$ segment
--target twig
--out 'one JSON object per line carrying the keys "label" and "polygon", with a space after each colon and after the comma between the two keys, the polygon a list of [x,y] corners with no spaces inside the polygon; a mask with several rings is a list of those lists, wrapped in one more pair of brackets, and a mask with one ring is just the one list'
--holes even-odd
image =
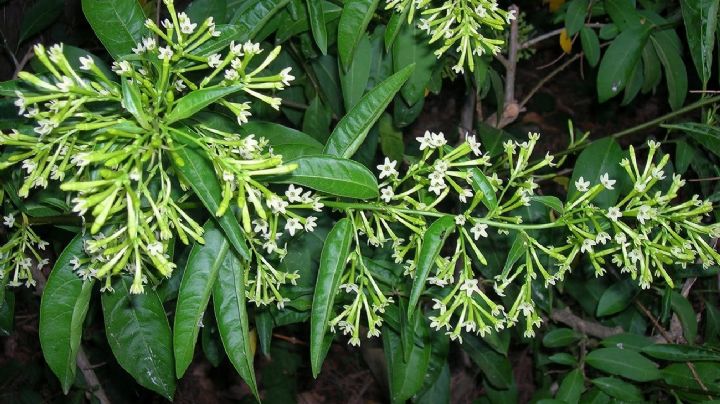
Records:
{"label": "twig", "polygon": [[[520,45],[520,49],[525,49],[533,46],[540,42],[558,35],[562,33],[565,28],[560,28],[562,29],[557,29],[540,35],[529,40],[525,42]],[[601,28],[606,24],[600,23],[587,23],[584,27],[593,28]]]}
{"label": "twig", "polygon": [[27,51],[21,60],[19,61],[13,74],[13,79],[17,78],[19,74],[23,70],[27,63],[31,60],[34,55],[34,47],[31,46]]}
{"label": "twig", "polygon": [[523,99],[519,104],[520,108],[524,107],[530,100],[545,84],[575,61],[582,57],[584,53],[580,53],[575,55],[564,63],[551,72],[537,83],[533,88]]}
{"label": "twig", "polygon": [[10,47],[1,29],[0,32],[0,38],[2,39],[3,47],[6,51],[10,57],[16,70],[18,69],[19,63],[13,51]]}
{"label": "twig", "polygon": [[[518,18],[511,20],[508,52],[508,64],[506,68],[505,97],[505,106],[516,102],[515,97],[515,80],[518,56]],[[514,13],[515,15],[519,15],[519,9],[515,4],[509,7],[509,13]]]}
{"label": "twig", "polygon": [[291,344],[296,345],[307,345],[307,343],[294,337],[286,336],[281,334],[275,333],[273,333],[272,336],[279,339],[283,340]]}
{"label": "twig", "polygon": [[566,307],[560,310],[554,310],[550,315],[551,319],[554,321],[565,324],[576,330],[581,332],[587,335],[602,339],[625,332],[623,328],[618,326],[614,327],[609,327],[590,321],[585,320],[571,312],[570,308]]}

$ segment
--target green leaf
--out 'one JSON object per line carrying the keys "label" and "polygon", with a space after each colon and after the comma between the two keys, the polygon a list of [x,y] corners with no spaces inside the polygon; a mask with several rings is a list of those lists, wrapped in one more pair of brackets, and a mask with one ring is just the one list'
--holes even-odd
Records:
{"label": "green leaf", "polygon": [[616,347],[622,349],[629,349],[639,351],[645,347],[653,344],[653,341],[646,337],[641,335],[628,333],[620,333],[601,340],[601,344],[606,347]]}
{"label": "green leaf", "polygon": [[329,345],[325,343],[326,334],[332,311],[334,301],[348,257],[353,234],[353,229],[349,219],[345,218],[337,222],[328,235],[321,254],[319,268],[312,303],[310,346],[311,363],[313,375],[315,379],[319,373]]}
{"label": "green leaf", "polygon": [[253,134],[257,137],[263,137],[268,140],[273,149],[274,153],[282,156],[284,161],[291,160],[302,156],[320,154],[322,151],[323,145],[308,134],[276,123],[257,121],[251,121],[241,126],[237,129],[238,133],[244,136],[248,136]]}
{"label": "green leaf", "polygon": [[540,203],[554,210],[562,215],[564,211],[563,203],[559,198],[552,196],[535,196],[531,197],[531,201],[535,201]]}
{"label": "green leaf", "polygon": [[404,22],[407,18],[407,14],[409,10],[409,7],[406,7],[402,13],[395,12],[391,13],[390,19],[387,25],[384,35],[384,46],[386,51],[390,50],[400,31],[404,24]]}
{"label": "green leaf", "polygon": [[590,381],[603,392],[615,398],[628,402],[644,402],[642,391],[634,385],[614,377],[602,377],[593,379]]}
{"label": "green leaf", "polygon": [[576,366],[577,362],[576,358],[572,355],[566,352],[562,352],[560,353],[554,354],[548,357],[551,362],[563,365],[570,366]]}
{"label": "green leaf", "polygon": [[688,80],[687,73],[680,50],[668,42],[660,40],[653,34],[650,38],[661,62],[664,68],[669,97],[669,103],[672,109],[675,110],[683,106],[688,90]]}
{"label": "green leaf", "polygon": [[622,189],[621,184],[626,175],[620,164],[623,157],[622,150],[615,140],[608,137],[591,143],[579,156],[575,165],[569,187],[568,200],[573,200],[578,196],[578,192],[575,183],[581,177],[586,181],[590,182],[591,186],[599,183],[602,175],[607,173],[610,179],[618,180],[613,190],[603,190],[594,200],[595,205],[602,208],[607,208],[614,205],[620,195]]}
{"label": "green leaf", "polygon": [[64,1],[60,0],[39,0],[24,12],[20,28],[18,40],[18,44],[22,43],[26,40],[39,33],[50,26],[62,13],[64,9]]}
{"label": "green leaf", "polygon": [[[685,363],[679,363],[670,365],[661,371],[663,380],[668,384],[672,386],[677,386],[702,391],[702,388],[696,379],[693,373]],[[697,362],[693,364],[696,373],[705,386],[711,393],[720,394],[720,366],[716,363]]]}
{"label": "green leaf", "polygon": [[255,398],[259,398],[253,364],[253,351],[250,345],[248,318],[246,307],[244,276],[247,269],[233,250],[228,252],[219,269],[213,292],[213,304],[217,323],[222,342],[229,359],[242,378],[248,385]]}
{"label": "green leaf", "polygon": [[582,48],[586,59],[591,67],[596,67],[600,59],[600,46],[598,38],[595,32],[592,28],[586,27],[582,27],[580,31],[580,36]]}
{"label": "green leaf", "polygon": [[208,106],[225,97],[242,89],[243,85],[235,85],[224,87],[216,86],[200,89],[193,91],[176,101],[171,111],[166,116],[166,122],[169,124],[188,118]]}
{"label": "green leaf", "polygon": [[624,377],[628,379],[640,382],[645,382],[659,379],[661,376],[656,364],[634,351],[615,348],[600,348],[589,353],[586,358],[587,364],[597,369],[610,374]]}
{"label": "green leaf", "polygon": [[693,138],[707,150],[720,157],[720,129],[715,126],[694,122],[685,122],[687,123],[675,124],[671,124],[661,125],[665,128],[678,130],[682,130]]}
{"label": "green leaf", "polygon": [[642,61],[644,82],[642,88],[643,93],[646,93],[654,89],[659,83],[662,77],[661,67],[661,63],[651,43],[647,43],[642,52]]}
{"label": "green leaf", "polygon": [[[332,122],[332,110],[324,104],[319,96],[315,96],[310,102],[303,116],[302,128],[303,132],[311,135],[313,139],[323,143],[326,142],[330,134],[330,126]],[[323,144],[321,144],[318,152],[312,154],[321,154],[323,148]]]}
{"label": "green leaf", "polygon": [[588,0],[574,0],[569,3],[565,16],[565,26],[568,36],[572,37],[583,28],[588,9]]}
{"label": "green leaf", "polygon": [[348,114],[343,117],[333,131],[324,148],[324,153],[347,158],[351,158],[363,142],[370,129],[379,118],[395,95],[412,72],[415,67],[411,65],[396,73],[379,84],[361,98]]}
{"label": "green leaf", "polygon": [[379,124],[380,146],[383,154],[393,160],[399,161],[403,161],[405,145],[404,145],[402,132],[395,128],[393,124],[393,119],[389,113],[384,113],[380,119]]}
{"label": "green leaf", "polygon": [[577,369],[572,371],[571,371],[564,377],[556,394],[556,398],[566,403],[578,403],[581,395],[584,390],[584,379],[582,370]]}
{"label": "green leaf", "polygon": [[340,81],[345,109],[349,111],[359,102],[366,90],[370,74],[371,43],[368,35],[364,34],[361,38],[357,46],[357,54],[350,65],[345,70],[341,69],[339,71]]}
{"label": "green leaf", "polygon": [[339,24],[338,29],[338,54],[344,68],[349,68],[355,53],[355,49],[361,37],[365,32],[378,4],[379,0],[348,0],[344,2]]}
{"label": "green leaf", "polygon": [[618,26],[621,31],[631,29],[641,23],[641,17],[635,6],[635,1],[621,0],[604,0],[605,10],[612,20],[614,24]]}
{"label": "green leaf", "polygon": [[[405,402],[418,392],[422,387],[430,359],[431,348],[429,343],[425,343],[421,346],[410,344],[410,351],[408,359],[404,358],[400,335],[386,325],[382,332],[383,345],[387,363],[391,397],[392,402]],[[415,316],[410,331],[423,337],[423,341],[427,341],[429,330],[424,316]]]}
{"label": "green leaf", "polygon": [[[244,260],[249,260],[250,254],[241,228],[234,214],[230,212],[220,217],[214,217],[221,201],[221,189],[212,165],[199,151],[194,145],[185,143],[185,147],[176,149],[177,156],[183,160],[182,165],[174,161],[177,171],[191,187],[206,208],[219,224],[231,244]],[[175,139],[186,143],[186,138],[180,137]],[[187,132],[190,137],[195,135]]]}
{"label": "green leaf", "polygon": [[437,65],[437,58],[433,51],[433,47],[428,43],[427,36],[424,32],[417,27],[415,23],[403,25],[395,42],[392,49],[392,59],[394,71],[399,71],[405,67],[415,63],[415,68],[405,84],[403,86],[400,91],[403,98],[408,105],[413,105],[425,97],[425,91],[431,79],[433,72]]}
{"label": "green leaf", "polygon": [[93,281],[83,281],[73,270],[73,265],[69,262],[76,257],[84,257],[83,242],[82,236],[78,235],[71,241],[58,258],[44,288],[40,307],[39,330],[39,338],[45,360],[50,368],[59,379],[64,393],[67,394],[75,380],[77,355],[79,350],[83,328],[83,323],[88,310],[93,285]]}
{"label": "green leaf", "polygon": [[570,345],[579,340],[582,336],[573,330],[568,328],[557,328],[550,331],[544,335],[543,340],[543,345],[549,348],[553,348],[564,347]]}
{"label": "green leaf", "polygon": [[708,343],[716,343],[720,335],[720,309],[717,308],[711,305],[706,305],[705,330],[705,341]]}
{"label": "green leaf", "polygon": [[211,295],[220,268],[224,262],[230,245],[214,221],[208,221],[204,227],[204,234],[205,244],[195,244],[191,249],[183,275],[177,299],[173,330],[176,376],[181,378],[192,361],[201,323]]}
{"label": "green leaf", "polygon": [[312,31],[313,37],[318,47],[323,55],[327,54],[327,31],[322,2],[317,0],[307,0],[306,3]]}
{"label": "green leaf", "polygon": [[642,352],[654,358],[663,360],[684,362],[689,361],[720,361],[720,352],[715,351],[701,347],[677,344],[652,344],[642,349]]}
{"label": "green leaf", "polygon": [[356,161],[325,155],[316,155],[314,156],[304,156],[287,162],[287,164],[297,164],[297,168],[287,175],[280,177],[273,177],[268,180],[274,183],[285,183],[305,186],[323,192],[342,197],[365,199],[377,198],[379,194],[377,181],[374,175],[364,166]]}
{"label": "green leaf", "polygon": [[139,89],[136,82],[132,82],[128,79],[122,79],[122,92],[123,100],[122,104],[124,108],[134,116],[143,127],[148,128],[148,123],[147,118],[143,107]]}
{"label": "green leaf", "polygon": [[697,334],[697,318],[691,303],[679,293],[672,291],[671,304],[672,309],[678,317],[682,325],[683,335],[686,341],[690,344],[694,344]]}
{"label": "green leaf", "polygon": [[171,330],[161,301],[155,291],[147,287],[143,294],[131,295],[129,291],[132,278],[124,276],[116,279],[112,285],[114,292],[102,293],[102,306],[104,315],[106,335],[112,351],[119,364],[141,385],[162,395],[171,401],[175,388],[175,380]]}
{"label": "green leaf", "polygon": [[339,69],[337,59],[330,55],[323,55],[314,60],[311,65],[317,79],[321,91],[319,95],[326,105],[330,107],[337,116],[343,115],[343,100],[341,92],[341,85],[339,75]]}
{"label": "green leaf", "polygon": [[650,35],[651,30],[650,23],[635,25],[621,32],[619,36],[612,42],[602,59],[600,63],[597,79],[598,98],[599,102],[604,102],[620,93],[625,87],[630,79],[634,68],[640,58],[643,49]]}
{"label": "green leaf", "polygon": [[720,0],[681,0],[680,2],[690,53],[698,74],[705,86],[706,86],[711,76],[713,60],[713,52],[715,44],[715,34],[717,26],[718,16],[718,11],[720,4]]}
{"label": "green leaf", "polygon": [[82,0],[82,8],[85,16],[99,39],[113,58],[117,59],[124,55],[132,53],[132,48],[148,33],[144,25],[146,16],[137,0]]}
{"label": "green leaf", "polygon": [[469,171],[471,175],[471,185],[476,193],[482,193],[482,203],[485,205],[489,212],[493,212],[498,207],[498,203],[495,190],[483,172],[477,168],[471,168]]}
{"label": "green leaf", "polygon": [[508,389],[513,382],[512,368],[508,359],[494,351],[473,334],[463,334],[463,340],[462,349],[466,351],[472,360],[479,368],[489,383],[495,387],[501,389]]}
{"label": "green leaf", "polygon": [[514,240],[506,259],[502,272],[502,276],[505,277],[508,275],[513,266],[522,256],[526,254],[527,248],[527,243],[524,237],[520,233],[516,233]]}
{"label": "green leaf", "polygon": [[201,23],[209,17],[213,17],[215,24],[223,24],[227,22],[227,0],[195,0],[187,6],[185,11],[189,18],[194,22]]}
{"label": "green leaf", "polygon": [[228,10],[236,11],[230,20],[230,24],[236,26],[240,31],[234,39],[235,41],[244,42],[248,40],[252,40],[263,28],[267,23],[277,12],[288,4],[289,0],[256,0],[252,1],[236,0],[228,0]]}
{"label": "green leaf", "polygon": [[631,302],[636,290],[635,283],[629,279],[614,283],[603,292],[598,303],[596,314],[599,317],[612,315],[620,312],[630,305]]}
{"label": "green leaf", "polygon": [[424,289],[427,278],[447,238],[455,229],[454,217],[450,216],[443,216],[432,223],[424,234],[420,249],[415,278],[412,287],[408,305],[407,317],[412,319],[420,298],[420,296]]}

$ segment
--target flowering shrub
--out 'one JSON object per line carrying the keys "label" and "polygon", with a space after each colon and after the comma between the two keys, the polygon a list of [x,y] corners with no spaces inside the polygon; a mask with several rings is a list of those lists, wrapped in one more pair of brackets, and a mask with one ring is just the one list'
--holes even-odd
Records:
{"label": "flowering shrub", "polygon": [[[390,375],[392,401],[427,398],[443,367],[430,364],[431,355],[446,364],[448,340],[463,343],[474,358],[508,353],[500,339],[519,328],[518,338],[533,338],[556,312],[546,298],[556,289],[573,288],[573,279],[616,277],[621,288],[606,299],[664,288],[674,308],[684,303],[672,289],[696,263],[709,272],[720,259],[712,241],[720,236],[711,201],[685,191],[687,185],[655,139],[623,152],[611,137],[589,142],[588,133],[576,139],[571,125],[569,151],[582,150],[570,179],[559,172],[567,157],[556,158],[539,146],[540,135],[512,136],[462,131],[458,136],[427,130],[412,142],[393,141],[392,117],[383,113],[395,97],[394,113],[421,105],[435,59],[441,59],[436,73],[451,65],[454,73],[487,71],[488,57],[502,52],[505,25],[515,18],[516,9],[502,10],[494,0],[386,1],[390,20],[375,37],[363,36],[379,2],[352,0],[339,10],[338,61],[328,54],[328,25],[337,7],[332,3],[267,1],[220,24],[211,16],[196,20],[197,7],[178,13],[172,0],[164,0],[166,19],[144,19],[139,3],[130,0],[104,5],[83,0],[86,17],[114,60],[109,68],[93,54],[74,55],[66,45],[34,45],[35,72],[22,71],[2,88],[19,113],[11,128],[0,130],[0,170],[6,178],[0,192],[5,243],[0,247],[0,278],[8,288],[43,286],[39,332],[44,356],[66,393],[75,383],[76,361],[85,357],[80,340],[95,288],[100,296],[107,340],[118,363],[141,385],[172,399],[176,382],[190,367],[199,335],[206,344],[205,322],[217,328],[225,353],[257,399],[261,398],[254,372],[254,335],[268,354],[273,327],[308,321],[311,371],[317,378],[333,338],[355,347],[382,337]],[[63,226],[75,236],[52,263],[42,227]],[[415,39],[415,27],[424,32],[413,64],[397,66],[406,55],[400,45],[392,49],[391,71],[382,73],[384,49]],[[314,92],[301,123],[305,133],[255,117],[299,123],[295,112],[298,82]],[[664,360],[698,360],[717,360],[714,351],[652,351],[648,355]],[[599,349],[587,355],[587,363],[600,371],[644,382],[626,371],[604,363]],[[297,50],[292,38],[310,30],[319,51]],[[597,311],[609,316],[625,309],[630,303],[599,300]],[[132,40],[118,40],[104,19],[111,12]],[[565,177],[567,190],[550,195],[541,182]],[[297,24],[262,31],[275,12]],[[580,338],[574,330],[554,329],[542,340],[548,348],[560,347],[547,336],[558,330],[572,343]],[[344,98],[333,104],[338,87],[317,77],[333,68]],[[562,383],[583,386],[582,366],[568,373]],[[382,155],[376,162],[372,132],[380,130]],[[31,201],[54,206],[52,214],[36,214]],[[617,381],[592,381],[610,396]],[[577,0],[567,6],[567,14],[592,6]],[[708,395],[713,391],[695,371],[693,375]],[[688,124],[669,128],[705,133]],[[361,51],[374,48],[372,65]],[[171,300],[171,329],[164,305]],[[278,46],[263,40],[275,32]],[[45,285],[44,268],[54,266]],[[510,387],[487,376],[493,386]],[[715,101],[702,100],[687,111]],[[477,361],[486,374],[491,365]],[[360,156],[370,146],[369,159]]]}

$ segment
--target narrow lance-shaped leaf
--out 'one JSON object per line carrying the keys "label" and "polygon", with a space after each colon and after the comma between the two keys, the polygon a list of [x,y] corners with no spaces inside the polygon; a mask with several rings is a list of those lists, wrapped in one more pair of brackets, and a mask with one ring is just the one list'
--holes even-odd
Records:
{"label": "narrow lance-shaped leaf", "polygon": [[670,105],[673,110],[679,109],[684,103],[688,90],[688,81],[687,72],[680,50],[670,43],[660,40],[654,36],[650,36],[651,40],[664,69],[669,96],[668,100]]}
{"label": "narrow lance-shaped leaf", "polygon": [[379,0],[349,0],[344,3],[338,28],[338,52],[343,66],[347,68],[352,61],[357,44],[365,31],[377,7]]}
{"label": "narrow lance-shaped leaf", "polygon": [[582,28],[587,14],[588,4],[588,0],[573,0],[568,5],[565,17],[565,26],[567,31],[567,35],[572,37],[574,35]]}
{"label": "narrow lance-shaped leaf", "polygon": [[687,39],[691,56],[702,82],[706,85],[710,78],[712,72],[713,56],[713,52],[716,40],[715,35],[718,19],[718,11],[720,4],[720,0],[681,0],[680,3],[682,10]]}
{"label": "narrow lance-shaped leaf", "polygon": [[242,378],[247,383],[255,398],[259,397],[255,378],[253,362],[253,352],[251,345],[245,295],[244,273],[247,269],[233,251],[227,253],[219,271],[213,294],[213,304],[218,327],[222,342],[229,359]]}
{"label": "narrow lance-shaped leaf", "polygon": [[471,184],[475,192],[482,192],[482,202],[491,213],[498,207],[496,193],[489,181],[482,171],[476,168],[470,168],[471,180]]}
{"label": "narrow lance-shaped leaf", "polygon": [[190,117],[204,108],[222,98],[242,89],[240,85],[223,87],[212,87],[200,89],[193,91],[176,101],[172,111],[165,117],[168,124]]}
{"label": "narrow lance-shaped leaf", "polygon": [[234,39],[235,41],[242,42],[253,39],[255,36],[279,10],[288,4],[289,0],[265,0],[243,1],[241,2],[229,0],[228,3],[228,10],[236,11],[230,21],[231,25],[235,26],[239,28],[239,33]]}
{"label": "narrow lance-shaped leaf", "polygon": [[313,36],[314,39],[318,47],[323,55],[327,54],[327,29],[325,21],[323,7],[322,5],[323,1],[317,0],[306,0],[308,15]]}
{"label": "narrow lance-shaped leaf", "polygon": [[[422,388],[430,360],[431,348],[429,343],[425,343],[421,346],[412,343],[409,348],[410,352],[406,360],[401,345],[401,336],[386,326],[382,333],[383,343],[388,370],[392,403],[399,403],[404,402],[412,397]],[[411,335],[420,334],[426,342],[429,331],[426,323],[426,319],[422,316],[413,316],[412,323],[407,325]]]}
{"label": "narrow lance-shaped leaf", "polygon": [[370,129],[378,119],[413,71],[415,65],[410,65],[383,81],[362,97],[349,113],[344,116],[333,131],[324,148],[324,153],[336,156],[348,158],[352,157],[363,142]]}
{"label": "narrow lance-shaped leaf", "polygon": [[420,296],[424,289],[427,278],[448,236],[455,228],[454,217],[450,216],[443,216],[435,221],[427,230],[423,238],[417,264],[416,273],[409,300],[407,317],[412,319],[419,300]]}
{"label": "narrow lance-shaped leaf", "polygon": [[279,183],[287,183],[304,186],[323,192],[338,196],[351,198],[366,199],[376,198],[379,194],[377,181],[374,175],[363,165],[357,162],[347,159],[323,155],[306,156],[291,160],[286,164],[297,164],[297,168],[288,175],[269,179],[270,182]]}
{"label": "narrow lance-shaped leaf", "polygon": [[99,39],[113,58],[117,59],[121,56],[132,53],[132,49],[142,38],[147,31],[144,25],[146,19],[138,0],[82,0],[82,8],[85,16]]}
{"label": "narrow lance-shaped leaf", "polygon": [[59,379],[66,395],[75,380],[77,355],[79,350],[83,328],[83,324],[89,305],[93,284],[92,280],[84,281],[74,272],[71,262],[75,257],[83,257],[83,238],[78,235],[71,241],[58,258],[44,288],[40,307],[39,328],[39,336],[43,354],[48,365]]}
{"label": "narrow lance-shaped leaf", "polygon": [[621,32],[619,36],[612,42],[600,63],[597,79],[597,84],[598,98],[599,102],[604,102],[620,93],[624,89],[631,77],[632,72],[640,57],[643,48],[649,37],[651,30],[650,23],[633,26]]}
{"label": "narrow lance-shaped leaf", "polygon": [[179,290],[175,313],[173,333],[176,375],[181,378],[192,361],[202,319],[208,304],[219,270],[225,259],[229,249],[229,243],[213,220],[206,222],[204,229],[205,244],[195,244],[190,252]]}
{"label": "narrow lance-shaped leaf", "polygon": [[634,381],[645,382],[659,379],[661,376],[656,364],[638,353],[634,351],[615,348],[600,348],[589,353],[586,358],[587,364],[597,369],[605,372],[609,374],[621,376]]}
{"label": "narrow lance-shaped leaf", "polygon": [[328,235],[322,251],[312,305],[310,346],[311,364],[314,378],[319,374],[323,361],[329,347],[325,342],[326,335],[334,301],[347,260],[349,255],[353,232],[352,225],[348,218],[344,218],[336,223]]}
{"label": "narrow lance-shaped leaf", "polygon": [[104,315],[106,335],[112,351],[119,364],[141,385],[162,395],[171,401],[175,388],[175,379],[171,330],[161,301],[156,292],[147,287],[143,294],[130,294],[129,290],[132,279],[128,277],[120,277],[112,284],[114,292],[102,293],[102,306]]}
{"label": "narrow lance-shaped leaf", "polygon": [[[177,148],[176,155],[184,161],[180,162],[175,161],[175,166],[179,173],[190,185],[195,193],[214,218],[221,200],[221,189],[212,165],[194,145],[185,143],[183,147]],[[222,216],[215,218],[224,232],[230,243],[243,259],[248,260],[250,255],[242,230],[234,214],[229,212]],[[184,137],[177,137],[178,142],[188,142]],[[187,136],[194,137],[192,133],[187,132]]]}

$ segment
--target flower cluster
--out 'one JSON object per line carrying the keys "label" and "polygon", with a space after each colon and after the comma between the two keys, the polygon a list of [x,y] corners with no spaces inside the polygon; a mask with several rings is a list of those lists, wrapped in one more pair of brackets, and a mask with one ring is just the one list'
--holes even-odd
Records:
{"label": "flower cluster", "polygon": [[437,7],[433,7],[430,0],[387,0],[386,8],[401,13],[407,13],[408,23],[412,21],[416,11],[420,10],[421,17],[419,21],[418,27],[430,36],[430,44],[440,41],[441,45],[434,53],[439,57],[451,50],[456,51],[458,60],[452,69],[457,73],[462,73],[466,64],[472,72],[474,68],[474,57],[488,53],[495,54],[499,53],[504,40],[491,37],[489,32],[502,31],[505,25],[516,17],[513,10],[507,11],[500,9],[496,0],[447,0]]}
{"label": "flower cluster", "polygon": [[194,126],[186,120],[210,101],[224,107],[235,115],[240,125],[248,120],[250,103],[227,98],[237,93],[263,101],[279,109],[280,99],[267,94],[285,88],[294,78],[287,67],[278,74],[265,75],[266,68],[279,56],[277,47],[264,56],[259,44],[224,42],[211,17],[200,23],[193,22],[183,13],[176,13],[172,0],[164,0],[171,17],[158,26],[150,19],[145,24],[151,35],[142,39],[133,50],[134,54],[117,60],[112,67],[113,76],[107,74],[91,56],[83,56],[75,63],[67,60],[61,44],[46,49],[41,45],[35,45],[35,56],[47,72],[34,74],[23,72],[18,75],[28,90],[17,92],[16,104],[20,114],[34,122],[34,129],[0,133],[0,145],[5,151],[0,170],[18,164],[26,173],[18,195],[26,198],[33,188],[46,188],[50,181],[60,181],[60,189],[71,194],[73,211],[86,218],[94,238],[86,243],[86,249],[93,259],[88,273],[110,285],[110,276],[126,271],[134,276],[131,293],[142,293],[144,282],[169,276],[175,268],[167,253],[170,245],[177,239],[186,244],[192,241],[203,242],[202,228],[181,206],[189,196],[184,182],[178,182],[177,167],[185,164],[177,150],[196,146],[213,164],[224,184],[223,203],[217,213],[222,216],[233,196],[253,192],[249,199],[253,204],[257,199],[251,175],[288,173],[292,167],[282,165],[282,157],[258,154],[265,144],[251,136],[246,138]]}
{"label": "flower cluster", "polygon": [[27,219],[23,214],[21,220],[17,220],[15,214],[11,213],[2,217],[2,225],[9,230],[15,229],[7,243],[0,245],[0,284],[15,287],[23,285],[29,287],[37,284],[32,272],[33,266],[39,270],[49,264],[49,260],[42,257],[40,251],[44,251],[49,243],[41,239],[27,223]]}

